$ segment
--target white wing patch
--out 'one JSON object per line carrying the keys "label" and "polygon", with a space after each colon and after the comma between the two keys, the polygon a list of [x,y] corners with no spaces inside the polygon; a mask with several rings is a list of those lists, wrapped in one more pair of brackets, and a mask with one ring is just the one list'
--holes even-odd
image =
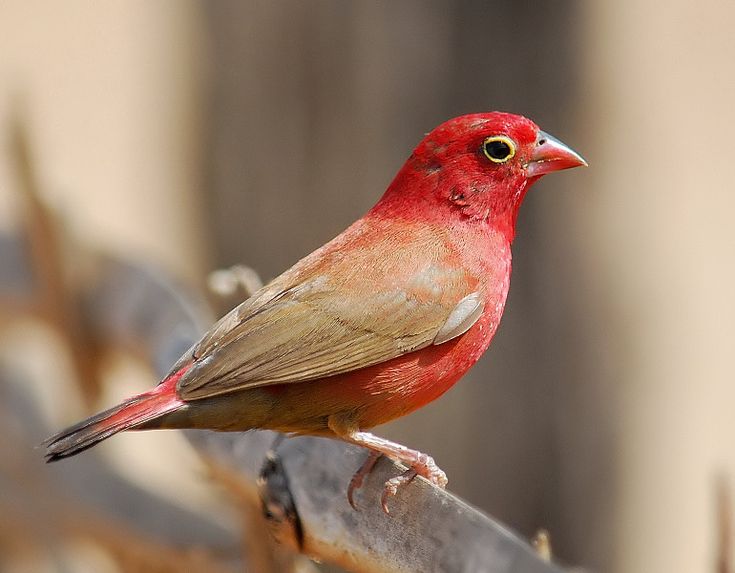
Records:
{"label": "white wing patch", "polygon": [[483,311],[484,305],[479,292],[473,292],[460,300],[436,335],[433,341],[433,345],[438,345],[460,336],[469,330],[481,316]]}

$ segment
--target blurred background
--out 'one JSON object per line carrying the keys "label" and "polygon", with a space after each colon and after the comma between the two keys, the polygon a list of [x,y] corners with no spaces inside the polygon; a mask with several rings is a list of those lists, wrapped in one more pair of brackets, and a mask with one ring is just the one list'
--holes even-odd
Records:
{"label": "blurred background", "polygon": [[[559,560],[597,572],[729,572],[731,490],[735,473],[735,386],[733,378],[735,246],[732,135],[735,124],[735,3],[713,0],[584,2],[420,1],[70,1],[8,0],[0,3],[0,231],[6,245],[0,253],[0,489],[0,571],[234,570],[242,522],[228,494],[214,483],[186,441],[176,432],[121,435],[71,463],[45,467],[35,446],[53,430],[155,383],[155,375],[133,342],[120,349],[87,335],[73,297],[99,279],[104,259],[125,260],[153,276],[171,276],[182,292],[203,293],[210,271],[241,263],[270,279],[345,228],[375,202],[423,134],[453,115],[498,109],[526,115],[584,155],[591,167],[547,177],[532,190],[521,212],[514,250],[514,278],[504,320],[491,348],[472,372],[438,402],[377,432],[431,454],[450,477],[450,490],[527,537],[546,527]],[[228,304],[215,300],[214,311],[192,310],[202,327]],[[121,321],[142,311],[133,304],[114,315]],[[131,294],[124,280],[107,286]]]}

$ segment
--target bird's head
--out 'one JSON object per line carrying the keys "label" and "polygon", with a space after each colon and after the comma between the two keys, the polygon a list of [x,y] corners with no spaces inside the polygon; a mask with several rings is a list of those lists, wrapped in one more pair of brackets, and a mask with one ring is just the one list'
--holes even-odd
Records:
{"label": "bird's head", "polygon": [[518,209],[529,186],[545,174],[569,168],[588,165],[582,157],[560,141],[540,130],[536,124],[521,116],[499,112],[489,112],[462,116],[446,121],[425,136],[391,186],[386,196],[412,195],[411,200],[425,204],[424,199],[436,200],[467,218],[489,221],[512,238]]}

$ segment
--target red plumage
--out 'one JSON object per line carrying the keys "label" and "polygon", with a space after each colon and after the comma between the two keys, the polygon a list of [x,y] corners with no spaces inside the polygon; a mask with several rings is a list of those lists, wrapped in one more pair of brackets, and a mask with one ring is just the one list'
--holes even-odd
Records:
{"label": "red plumage", "polygon": [[434,400],[454,384],[483,354],[498,327],[509,287],[512,243],[518,209],[530,185],[545,173],[586,164],[577,154],[521,116],[495,112],[458,117],[443,124],[424,137],[375,207],[335,239],[302,260],[220,320],[157,387],[56,435],[46,444],[49,462],[77,453],[118,432],[130,429],[171,428],[203,428],[219,430],[271,429],[296,434],[324,435],[362,445],[374,452],[350,485],[349,496],[380,453],[409,464],[409,472],[387,482],[384,498],[418,474],[443,487],[447,479],[430,457],[366,433],[367,429],[406,414]]}

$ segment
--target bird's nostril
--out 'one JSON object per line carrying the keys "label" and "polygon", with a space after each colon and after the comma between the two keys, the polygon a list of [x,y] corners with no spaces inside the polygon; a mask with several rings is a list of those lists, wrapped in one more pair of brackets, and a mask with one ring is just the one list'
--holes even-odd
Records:
{"label": "bird's nostril", "polygon": [[537,144],[539,146],[544,145],[546,143],[546,139],[544,138],[543,138],[539,140]]}

